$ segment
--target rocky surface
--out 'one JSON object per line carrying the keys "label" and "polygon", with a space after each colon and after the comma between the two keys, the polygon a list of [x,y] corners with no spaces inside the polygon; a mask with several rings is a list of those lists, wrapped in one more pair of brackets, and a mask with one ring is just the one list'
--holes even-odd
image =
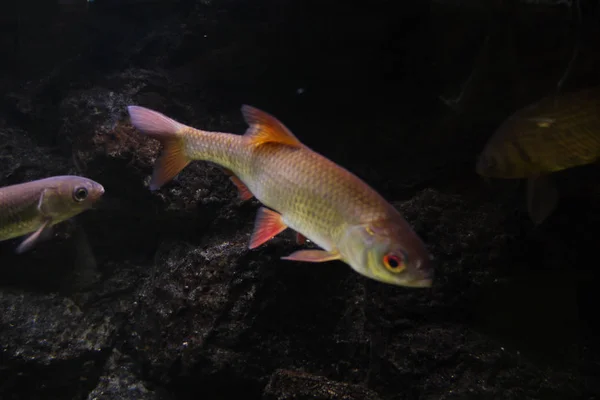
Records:
{"label": "rocky surface", "polygon": [[[107,190],[103,203],[58,229],[54,238],[25,255],[14,255],[15,240],[0,243],[0,399],[382,399],[591,399],[600,397],[598,329],[596,313],[598,273],[591,261],[596,259],[600,217],[594,166],[566,173],[561,179],[561,207],[544,225],[534,228],[525,216],[523,189],[507,182],[486,185],[473,174],[474,159],[491,132],[510,112],[554,90],[570,60],[575,39],[580,36],[580,51],[564,88],[600,83],[595,4],[581,1],[586,16],[575,25],[564,2],[488,2],[490,9],[470,2],[436,1],[407,7],[402,14],[391,12],[392,3],[381,1],[355,6],[302,1],[101,1],[56,5],[32,0],[29,5],[40,12],[26,14],[23,3],[2,6],[3,50],[11,55],[0,78],[0,186],[63,173],[83,174],[102,183]],[[197,127],[241,133],[246,129],[238,108],[246,102],[276,115],[306,144],[362,176],[402,211],[436,256],[436,282],[430,291],[391,287],[359,276],[342,263],[311,265],[279,260],[297,248],[290,231],[253,251],[246,249],[258,201],[239,202],[234,186],[217,166],[196,161],[158,192],[150,192],[147,185],[159,144],[139,136],[127,120],[126,105],[139,103]]]}

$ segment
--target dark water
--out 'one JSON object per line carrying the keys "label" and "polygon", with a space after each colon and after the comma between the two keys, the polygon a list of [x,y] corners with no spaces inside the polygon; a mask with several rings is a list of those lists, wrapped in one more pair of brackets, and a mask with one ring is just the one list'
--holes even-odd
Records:
{"label": "dark water", "polygon": [[[0,399],[593,399],[599,397],[598,252],[600,215],[597,166],[579,167],[557,178],[562,199],[554,215],[535,228],[525,212],[524,183],[484,182],[474,172],[475,159],[494,130],[510,113],[556,90],[578,45],[578,54],[562,86],[562,91],[600,84],[600,18],[597,1],[580,1],[583,18],[560,1],[477,1],[364,2],[277,0],[120,1],[66,2],[28,0],[0,5],[0,89],[0,186],[69,173],[84,175],[103,184],[107,192],[101,205],[76,217],[78,229],[66,223],[31,253],[14,255],[18,239],[0,242]],[[195,161],[160,191],[150,192],[146,186],[157,148],[131,128],[125,107],[131,104],[143,105],[197,128],[241,133],[246,129],[239,108],[247,103],[275,115],[305,144],[360,176],[400,209],[437,259],[435,286],[424,290],[389,286],[358,275],[340,261],[323,264],[290,263],[279,259],[299,248],[287,231],[255,251],[246,250],[258,202],[239,203],[234,187],[218,167]],[[456,99],[466,89],[454,109],[439,98]]]}

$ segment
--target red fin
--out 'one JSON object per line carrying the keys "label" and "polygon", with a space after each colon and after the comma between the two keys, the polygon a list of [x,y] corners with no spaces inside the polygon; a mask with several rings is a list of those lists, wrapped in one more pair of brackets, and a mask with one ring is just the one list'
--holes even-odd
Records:
{"label": "red fin", "polygon": [[234,175],[230,177],[230,180],[234,183],[238,190],[240,199],[244,201],[251,199],[253,195],[246,185],[236,176]]}
{"label": "red fin", "polygon": [[254,145],[259,145],[268,142],[275,142],[297,147],[303,146],[301,142],[279,121],[274,117],[267,113],[248,105],[243,105],[241,110],[246,122],[249,126],[244,136],[248,137]]}
{"label": "red fin", "polygon": [[163,149],[160,156],[155,164],[153,175],[150,184],[150,189],[154,190],[158,189],[167,182],[174,178],[177,174],[189,164],[190,160],[185,154],[184,143],[182,132],[186,126],[160,113],[143,107],[135,106],[128,106],[128,110],[132,124],[144,134],[161,142]]}
{"label": "red fin", "polygon": [[266,242],[287,228],[287,227],[283,222],[280,214],[264,207],[261,207],[258,211],[255,222],[254,230],[251,237],[249,247],[251,249],[255,248]]}
{"label": "red fin", "polygon": [[296,234],[296,243],[299,244],[304,244],[306,241],[306,237],[300,233],[298,231]]}
{"label": "red fin", "polygon": [[226,174],[230,176],[230,180],[234,183],[238,190],[239,196],[242,201],[245,201],[250,199],[254,196],[245,184],[230,170],[226,168],[222,167],[222,168]]}
{"label": "red fin", "polygon": [[282,259],[296,261],[313,262],[315,263],[335,260],[339,260],[342,256],[337,252],[329,252],[322,250],[301,250],[295,252],[288,256],[280,258]]}

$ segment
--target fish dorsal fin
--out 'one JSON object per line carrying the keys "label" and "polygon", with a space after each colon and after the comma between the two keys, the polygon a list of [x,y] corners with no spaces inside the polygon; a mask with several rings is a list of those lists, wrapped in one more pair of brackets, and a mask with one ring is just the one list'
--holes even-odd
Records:
{"label": "fish dorsal fin", "polygon": [[256,146],[269,142],[274,142],[284,144],[295,147],[300,147],[304,145],[293,135],[293,133],[274,117],[267,113],[251,106],[247,105],[243,105],[241,110],[245,120],[249,127],[244,135]]}

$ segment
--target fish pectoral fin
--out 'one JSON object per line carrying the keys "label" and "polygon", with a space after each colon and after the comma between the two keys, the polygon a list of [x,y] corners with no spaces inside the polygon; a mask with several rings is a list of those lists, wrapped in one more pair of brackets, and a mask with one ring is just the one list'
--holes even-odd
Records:
{"label": "fish pectoral fin", "polygon": [[305,243],[306,241],[306,237],[300,233],[298,231],[296,234],[296,243],[301,245]]}
{"label": "fish pectoral fin", "polygon": [[51,219],[46,219],[42,225],[34,232],[19,244],[15,251],[17,254],[21,254],[30,250],[40,241],[44,240],[49,237],[52,232],[51,223]]}
{"label": "fish pectoral fin", "polygon": [[262,206],[258,211],[255,222],[254,230],[250,239],[249,248],[253,249],[268,241],[288,227],[282,220],[281,214]]}
{"label": "fish pectoral fin", "polygon": [[139,106],[128,106],[128,110],[132,125],[147,136],[157,140],[162,144],[163,148],[161,153],[155,164],[153,173],[150,184],[150,189],[155,191],[167,182],[171,180],[192,161],[185,155],[185,144],[182,133],[188,127],[158,112]]}
{"label": "fish pectoral fin", "polygon": [[539,225],[555,210],[558,203],[558,191],[550,176],[548,175],[544,175],[527,179],[527,205],[529,215],[534,224]]}
{"label": "fish pectoral fin", "polygon": [[340,253],[336,251],[329,252],[322,250],[301,250],[293,253],[285,257],[281,257],[281,259],[287,260],[309,262],[315,262],[313,263],[323,262],[342,259]]}
{"label": "fish pectoral fin", "polygon": [[250,199],[254,196],[247,186],[230,170],[226,168],[223,168],[224,172],[229,175],[232,182],[238,190],[240,200],[245,201]]}
{"label": "fish pectoral fin", "polygon": [[294,147],[303,147],[302,143],[296,138],[291,131],[278,120],[270,114],[248,105],[243,105],[241,110],[244,118],[249,127],[244,135],[249,139],[251,143],[257,146],[263,143],[270,142],[274,142],[288,145]]}

